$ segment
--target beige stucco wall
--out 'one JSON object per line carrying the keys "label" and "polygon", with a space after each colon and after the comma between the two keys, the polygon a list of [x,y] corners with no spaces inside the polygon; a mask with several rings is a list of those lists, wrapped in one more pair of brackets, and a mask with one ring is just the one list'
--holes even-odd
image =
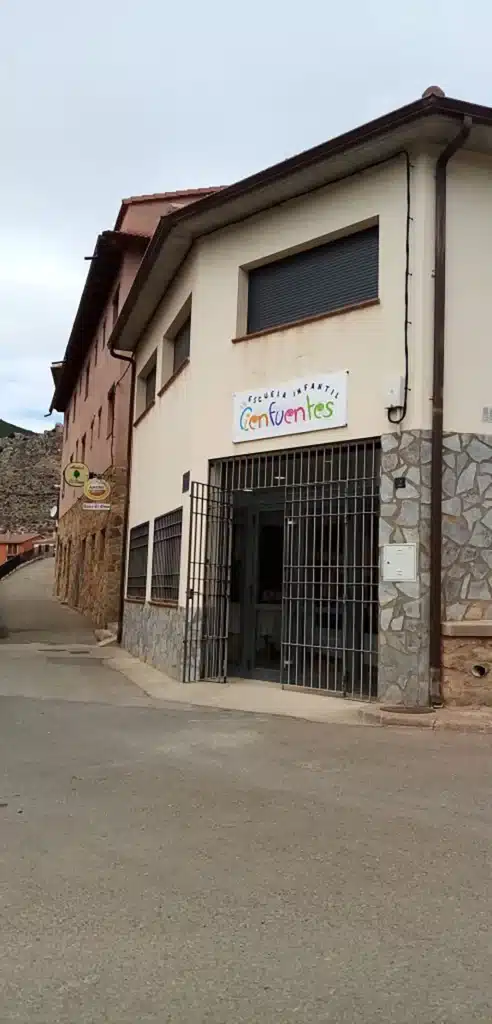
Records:
{"label": "beige stucco wall", "polygon": [[492,160],[461,155],[455,157],[449,166],[448,175],[446,327],[444,427],[446,431],[475,433],[492,433],[492,425],[482,421],[482,407],[492,406],[492,374],[490,368],[492,344],[490,305],[492,293],[492,267],[491,250],[492,228]]}
{"label": "beige stucco wall", "polygon": [[[191,362],[175,382],[168,388],[134,430],[130,511],[130,527],[184,505],[184,537],[187,537],[189,498],[182,495],[182,474],[189,469],[192,479],[208,481],[208,459],[296,446],[327,443],[380,435],[388,430],[385,402],[387,380],[403,375],[406,195],[406,169],[403,157],[393,162],[297,200],[203,239],[187,262],[147,330],[137,352],[137,374],[157,347],[157,378],[161,384],[162,337],[192,292]],[[378,219],[380,228],[380,304],[234,344],[240,318],[240,268]],[[272,386],[301,376],[348,369],[348,427],[237,444],[232,442],[232,396],[235,391]],[[406,422],[408,429],[422,427],[428,410],[422,391],[422,376],[429,363],[422,350],[423,331],[429,329],[429,294],[432,270],[425,244],[429,218],[426,162],[416,158],[412,179],[412,202],[415,215],[411,225],[412,275],[410,282],[409,339],[411,346],[409,407]],[[184,597],[186,544],[184,539],[181,586]],[[423,288],[423,274],[429,277]]]}

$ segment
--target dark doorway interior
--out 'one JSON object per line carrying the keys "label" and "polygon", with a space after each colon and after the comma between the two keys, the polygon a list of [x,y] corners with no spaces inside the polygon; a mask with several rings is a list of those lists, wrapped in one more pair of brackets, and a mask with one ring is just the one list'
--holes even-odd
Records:
{"label": "dark doorway interior", "polygon": [[247,494],[236,495],[234,502],[231,579],[231,602],[229,640],[229,672],[234,675],[279,680],[281,664],[282,591],[284,538],[284,512],[278,494],[269,495],[265,493]]}

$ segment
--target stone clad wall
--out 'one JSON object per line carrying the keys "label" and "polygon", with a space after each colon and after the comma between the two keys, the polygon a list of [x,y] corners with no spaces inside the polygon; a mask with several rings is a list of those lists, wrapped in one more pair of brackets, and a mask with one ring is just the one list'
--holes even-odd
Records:
{"label": "stone clad wall", "polygon": [[[492,624],[492,435],[446,433],[443,445],[442,548],[443,692],[445,702],[462,704],[479,703],[492,704],[492,627],[489,637],[487,623]],[[431,445],[429,431],[405,431],[382,436],[381,467],[380,543],[417,543],[417,582],[393,583],[380,581],[379,595],[380,615],[378,696],[386,704],[420,705],[428,702],[429,670],[428,654],[429,634],[429,575]],[[463,623],[467,635],[447,635],[448,626]],[[395,480],[405,476],[406,488],[395,490]]]}
{"label": "stone clad wall", "polygon": [[482,435],[447,433],[444,439],[443,503],[443,620],[451,629],[453,624],[465,631],[465,635],[443,635],[443,688],[445,701],[455,704],[492,704],[492,636],[487,636],[487,624],[492,622],[492,435]]}
{"label": "stone clad wall", "polygon": [[[386,704],[420,705],[428,702],[429,585],[430,491],[431,448],[429,431],[402,431],[382,436],[379,546],[390,543],[415,543],[417,547],[417,581],[396,583],[380,580],[379,591],[380,618],[378,696]],[[395,479],[405,476],[406,488],[395,489]]]}
{"label": "stone clad wall", "polygon": [[121,567],[123,548],[123,521],[126,490],[126,471],[113,468],[102,475],[113,484],[109,501],[112,509],[108,512],[87,511],[82,507],[86,499],[82,496],[70,508],[59,522],[56,573],[56,595],[88,616],[96,627],[103,627],[118,621]]}
{"label": "stone clad wall", "polygon": [[443,511],[443,620],[476,620],[492,618],[492,435],[448,434],[444,437]]}
{"label": "stone clad wall", "polygon": [[124,611],[122,645],[132,654],[181,682],[182,678],[185,612],[184,608],[161,606],[140,601],[126,600]]}

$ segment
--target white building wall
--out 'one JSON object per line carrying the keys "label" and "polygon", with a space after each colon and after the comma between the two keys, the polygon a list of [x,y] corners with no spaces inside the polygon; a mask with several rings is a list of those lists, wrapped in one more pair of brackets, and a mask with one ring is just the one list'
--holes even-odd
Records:
{"label": "white building wall", "polygon": [[[160,380],[161,339],[192,291],[191,362],[135,429],[132,465],[130,526],[184,505],[182,588],[184,598],[188,500],[182,500],[182,474],[189,469],[192,479],[207,481],[209,459],[310,444],[322,444],[380,435],[388,430],[385,402],[386,381],[404,374],[404,314],[406,199],[406,168],[403,156],[377,169],[356,176],[204,238],[164,300],[137,351],[137,374],[158,345],[158,380]],[[380,229],[379,304],[233,344],[241,317],[241,269],[311,243],[315,243],[378,220]],[[271,386],[300,376],[348,369],[348,427],[237,444],[232,442],[232,396],[235,391]],[[407,429],[422,426],[422,401],[415,377],[422,363],[412,357]],[[415,266],[410,283],[411,304],[420,288],[419,267]]]}
{"label": "white building wall", "polygon": [[456,155],[449,165],[448,174],[445,384],[444,427],[446,431],[474,433],[492,433],[492,425],[482,421],[483,407],[492,407],[492,322],[491,311],[492,287],[492,160],[476,157],[472,160],[469,155]]}

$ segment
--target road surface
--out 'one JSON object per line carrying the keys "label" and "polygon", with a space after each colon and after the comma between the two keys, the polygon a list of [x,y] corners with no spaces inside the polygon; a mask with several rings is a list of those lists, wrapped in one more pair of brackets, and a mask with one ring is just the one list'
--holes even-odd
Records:
{"label": "road surface", "polygon": [[0,645],[0,746],[2,757],[0,824],[1,935],[0,1016],[1,1022],[93,1024],[318,1024],[470,1024],[492,1020],[491,922],[491,742],[489,737],[310,723],[276,717],[154,703],[78,646],[53,650],[55,683],[46,669],[50,653],[37,657],[37,643]]}

